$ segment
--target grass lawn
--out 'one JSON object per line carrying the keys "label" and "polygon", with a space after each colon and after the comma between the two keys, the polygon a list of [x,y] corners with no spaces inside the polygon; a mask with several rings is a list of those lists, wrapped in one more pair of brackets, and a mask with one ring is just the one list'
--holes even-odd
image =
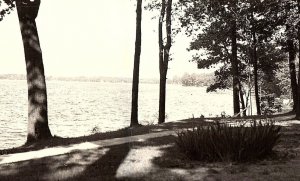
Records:
{"label": "grass lawn", "polygon": [[[51,154],[35,159],[30,159],[23,161],[0,164],[0,180],[112,180],[300,180],[300,123],[290,120],[283,120],[284,116],[290,119],[293,115],[278,115],[274,119],[282,120],[280,123],[285,124],[282,130],[282,136],[279,143],[275,148],[274,155],[264,160],[247,163],[234,163],[228,162],[208,163],[190,160],[187,156],[180,152],[174,141],[176,138],[175,130],[197,126],[204,126],[212,122],[207,122],[202,119],[195,119],[183,120],[178,122],[132,128],[128,128],[113,132],[105,133],[99,133],[89,136],[74,138],[61,138],[57,137],[51,140],[39,143],[35,145],[25,145],[22,147],[4,150],[0,151],[1,155],[0,162],[6,157],[11,157],[20,153],[38,153],[48,149],[53,153],[58,150],[57,154]],[[58,152],[73,145],[82,145],[83,148],[76,147],[65,152]],[[174,131],[173,134],[162,134],[167,132]],[[138,135],[135,139],[131,139],[133,135]]]}

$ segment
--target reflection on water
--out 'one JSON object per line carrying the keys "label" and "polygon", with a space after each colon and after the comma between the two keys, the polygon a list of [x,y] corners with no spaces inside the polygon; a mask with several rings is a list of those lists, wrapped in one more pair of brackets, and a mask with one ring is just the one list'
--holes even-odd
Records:
{"label": "reflection on water", "polygon": [[[130,125],[131,88],[131,84],[125,83],[80,82],[54,81],[48,81],[48,98],[49,124],[52,134],[64,137],[71,137],[87,135],[91,134],[92,129],[96,127],[102,132],[116,130]],[[167,101],[166,105],[167,121],[173,121],[186,118],[198,117],[202,114],[206,116],[213,115],[211,116],[219,115],[223,110],[228,114],[232,114],[232,99],[229,91],[214,93],[206,93],[206,88],[192,87],[183,87],[179,85],[167,85]],[[0,80],[0,145],[0,149],[19,146],[25,142],[27,125],[27,88],[26,81],[20,80]],[[158,115],[158,84],[141,84],[139,98],[139,119],[142,124],[156,123]]]}

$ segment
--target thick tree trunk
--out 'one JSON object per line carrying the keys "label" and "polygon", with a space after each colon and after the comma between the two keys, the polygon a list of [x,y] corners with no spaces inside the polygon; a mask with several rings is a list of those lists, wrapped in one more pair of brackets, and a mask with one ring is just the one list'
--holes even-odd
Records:
{"label": "thick tree trunk", "polygon": [[[162,0],[162,6],[161,13],[159,21],[159,60],[160,78],[160,82],[159,103],[159,114],[158,123],[164,123],[165,121],[165,114],[166,94],[166,81],[167,77],[168,65],[170,54],[170,50],[172,42],[171,27],[172,0],[168,0],[167,2],[167,6],[165,6],[165,0]],[[166,13],[166,32],[167,40],[166,45],[164,45],[163,40],[163,32],[162,34],[163,20]]]}
{"label": "thick tree trunk", "polygon": [[136,39],[135,46],[134,65],[133,73],[132,92],[132,103],[131,116],[131,120],[130,127],[139,125],[138,120],[138,101],[139,81],[139,68],[140,64],[141,44],[141,31],[142,11],[142,0],[137,0],[136,19]]}
{"label": "thick tree trunk", "polygon": [[40,2],[40,0],[31,1],[27,0],[21,0],[16,3],[20,27],[23,42],[26,65],[27,74],[28,94],[28,124],[27,143],[29,143],[44,139],[47,139],[52,137],[48,124],[47,99],[46,85],[42,55],[35,19],[38,13]]}
{"label": "thick tree trunk", "polygon": [[233,98],[234,114],[238,114],[240,111],[239,92],[239,72],[238,68],[237,51],[237,44],[236,25],[237,27],[235,19],[233,22],[232,20],[231,31],[231,38],[232,54],[231,61],[232,67],[233,85]]}
{"label": "thick tree trunk", "polygon": [[293,111],[296,111],[297,105],[298,96],[297,95],[297,83],[296,74],[295,61],[296,53],[293,40],[289,39],[288,38],[287,42],[289,58],[289,64],[290,76],[291,82],[292,94],[294,106],[293,107]]}

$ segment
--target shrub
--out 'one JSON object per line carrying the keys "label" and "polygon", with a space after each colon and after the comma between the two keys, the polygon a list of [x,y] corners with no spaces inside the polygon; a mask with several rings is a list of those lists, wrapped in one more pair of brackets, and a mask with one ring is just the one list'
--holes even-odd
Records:
{"label": "shrub", "polygon": [[218,123],[204,127],[198,127],[191,130],[184,130],[177,133],[176,143],[180,149],[182,151],[187,154],[190,158],[205,161],[250,161],[264,158],[272,153],[273,148],[279,140],[281,127],[273,125],[273,122],[263,123],[259,122],[257,125],[255,123],[248,127],[242,125],[238,126],[232,126],[228,124],[222,124]]}

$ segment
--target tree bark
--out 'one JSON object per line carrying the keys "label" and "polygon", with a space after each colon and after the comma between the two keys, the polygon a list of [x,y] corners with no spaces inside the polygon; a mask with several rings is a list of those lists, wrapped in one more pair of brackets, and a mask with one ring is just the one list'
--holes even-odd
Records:
{"label": "tree bark", "polygon": [[159,20],[158,31],[159,51],[159,67],[160,75],[164,69],[163,66],[164,68],[164,50],[163,33],[163,25],[165,13],[165,0],[162,0],[162,4]]}
{"label": "tree bark", "polygon": [[241,104],[243,112],[243,116],[244,116],[248,115],[246,113],[245,107],[246,109],[244,98],[244,92],[243,94],[241,83],[239,83],[240,91],[239,90],[240,96]]}
{"label": "tree bark", "polygon": [[[298,78],[297,95],[298,95],[297,98],[297,102],[296,115],[296,119],[300,120],[300,62],[299,60],[298,69]],[[298,59],[300,60],[299,58],[300,56],[300,22],[298,22],[297,29],[298,46]],[[299,13],[300,15],[300,0],[297,0],[298,15]]]}
{"label": "tree bark", "polygon": [[166,71],[165,73],[161,73],[160,76],[160,83],[159,100],[159,117],[158,121],[159,125],[160,123],[164,123],[165,121],[165,110],[166,94],[166,76],[163,74],[166,74]]}
{"label": "tree bark", "polygon": [[298,96],[297,95],[297,83],[296,74],[295,61],[296,53],[293,40],[289,39],[288,38],[287,42],[289,58],[289,67],[290,73],[291,85],[292,91],[293,103],[294,103],[293,107],[293,111],[296,111],[297,105]]}
{"label": "tree bark", "polygon": [[231,26],[231,40],[232,46],[231,44],[232,49],[232,53],[231,62],[232,66],[233,84],[233,98],[234,114],[238,114],[240,111],[239,92],[239,73],[238,69],[237,50],[237,44],[236,25],[236,20],[233,20]]}
{"label": "tree bark", "polygon": [[40,2],[40,0],[31,1],[29,0],[21,0],[16,2],[17,10],[19,21],[22,38],[23,42],[27,73],[28,95],[28,122],[27,143],[35,142],[44,139],[48,139],[52,137],[48,124],[47,99],[46,85],[44,69],[41,49],[35,20],[38,14]]}
{"label": "tree bark", "polygon": [[136,37],[135,46],[134,65],[133,74],[132,93],[132,102],[131,117],[131,121],[130,125],[131,127],[140,125],[139,124],[138,121],[138,101],[139,81],[139,68],[140,64],[141,44],[141,31],[142,11],[142,0],[137,0],[136,17]]}
{"label": "tree bark", "polygon": [[253,65],[254,71],[253,69],[254,79],[254,86],[255,96],[257,112],[257,115],[261,115],[260,97],[259,93],[258,80],[258,66],[257,49],[257,42],[255,29],[253,26],[252,31],[253,45],[253,49],[252,56],[253,54],[252,62],[253,60]]}
{"label": "tree bark", "polygon": [[[159,21],[159,61],[160,77],[160,81],[159,102],[159,114],[158,123],[164,123],[165,121],[165,113],[166,93],[166,84],[167,76],[168,64],[170,56],[170,49],[172,44],[171,25],[172,2],[172,0],[167,0],[167,6],[165,6],[166,2],[165,0],[162,0],[162,7],[160,16]],[[166,32],[167,40],[166,45],[164,45],[163,38],[163,32],[162,28],[163,26],[163,22],[165,14],[166,14]]]}

